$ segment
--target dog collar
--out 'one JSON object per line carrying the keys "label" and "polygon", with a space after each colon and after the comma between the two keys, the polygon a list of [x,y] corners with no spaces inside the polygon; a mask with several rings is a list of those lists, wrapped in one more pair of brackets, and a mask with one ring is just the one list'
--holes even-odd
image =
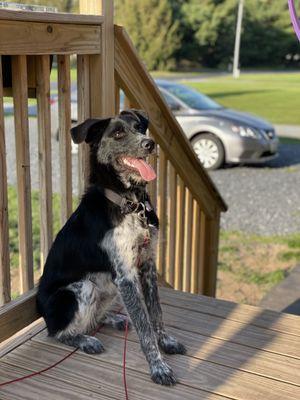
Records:
{"label": "dog collar", "polygon": [[146,203],[140,202],[135,202],[130,200],[123,196],[122,196],[108,188],[104,188],[104,193],[105,197],[115,204],[119,206],[123,214],[136,213],[140,215],[144,214],[145,216],[145,211],[151,212],[153,209],[148,201],[144,202]]}

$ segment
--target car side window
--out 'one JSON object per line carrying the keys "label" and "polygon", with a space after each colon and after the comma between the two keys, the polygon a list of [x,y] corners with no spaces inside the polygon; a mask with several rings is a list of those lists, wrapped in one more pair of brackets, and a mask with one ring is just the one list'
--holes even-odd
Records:
{"label": "car side window", "polygon": [[167,103],[171,110],[179,110],[181,107],[179,103],[171,96],[166,92],[161,90],[161,92]]}

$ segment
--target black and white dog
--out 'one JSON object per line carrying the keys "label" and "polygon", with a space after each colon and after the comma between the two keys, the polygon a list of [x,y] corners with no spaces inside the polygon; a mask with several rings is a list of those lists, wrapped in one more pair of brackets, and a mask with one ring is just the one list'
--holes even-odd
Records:
{"label": "black and white dog", "polygon": [[139,336],[140,344],[149,364],[151,376],[154,382],[166,385],[174,384],[176,379],[171,369],[162,358],[159,347],[168,354],[185,354],[185,347],[166,333],[163,322],[157,287],[157,277],[155,261],[155,247],[158,228],[158,219],[152,207],[146,189],[146,183],[156,178],[154,170],[144,160],[154,149],[155,145],[154,141],[145,136],[148,126],[148,116],[141,110],[128,110],[113,118],[101,119],[89,119],[71,130],[73,141],[78,144],[84,141],[90,145],[90,173],[89,186],[78,207],[58,234],[49,253],[40,282],[37,298],[38,309],[46,322],[49,334],[64,343],[79,348],[87,353],[101,353],[104,349],[99,339],[88,335],[99,323],[109,323],[119,329],[125,329],[125,317],[113,313],[109,310],[119,293]]}

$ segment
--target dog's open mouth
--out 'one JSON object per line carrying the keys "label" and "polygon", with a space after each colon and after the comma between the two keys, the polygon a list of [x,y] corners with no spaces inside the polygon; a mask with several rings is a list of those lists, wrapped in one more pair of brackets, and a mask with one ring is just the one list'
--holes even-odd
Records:
{"label": "dog's open mouth", "polygon": [[143,180],[148,181],[146,182],[151,181],[155,179],[156,178],[156,174],[152,167],[143,159],[141,158],[135,158],[127,156],[124,156],[120,158],[121,163],[128,168],[134,171],[139,173]]}

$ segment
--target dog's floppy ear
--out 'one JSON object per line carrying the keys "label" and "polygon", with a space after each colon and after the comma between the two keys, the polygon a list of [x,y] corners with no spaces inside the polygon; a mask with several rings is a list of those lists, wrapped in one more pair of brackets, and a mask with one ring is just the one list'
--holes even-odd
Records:
{"label": "dog's floppy ear", "polygon": [[127,110],[125,110],[120,113],[120,115],[126,115],[131,116],[138,120],[141,125],[143,132],[146,132],[147,128],[148,128],[149,120],[148,114],[143,110],[131,109]]}
{"label": "dog's floppy ear", "polygon": [[82,143],[84,140],[86,143],[90,143],[100,139],[110,122],[112,118],[107,118],[103,119],[88,119],[82,123],[71,129],[71,134],[73,142],[76,144]]}

